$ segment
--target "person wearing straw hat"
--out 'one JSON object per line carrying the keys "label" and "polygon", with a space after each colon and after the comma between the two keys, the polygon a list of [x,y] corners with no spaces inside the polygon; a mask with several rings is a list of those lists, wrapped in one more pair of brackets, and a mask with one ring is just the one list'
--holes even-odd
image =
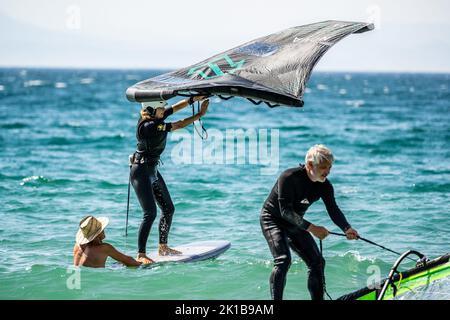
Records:
{"label": "person wearing straw hat", "polygon": [[85,216],[80,222],[78,231],[76,235],[76,243],[73,252],[75,266],[81,266],[99,268],[104,268],[107,258],[110,257],[127,266],[140,266],[142,263],[129,256],[122,253],[117,250],[110,244],[101,242],[105,239],[105,234],[104,230],[109,223],[109,219],[105,217],[96,218],[92,216]]}

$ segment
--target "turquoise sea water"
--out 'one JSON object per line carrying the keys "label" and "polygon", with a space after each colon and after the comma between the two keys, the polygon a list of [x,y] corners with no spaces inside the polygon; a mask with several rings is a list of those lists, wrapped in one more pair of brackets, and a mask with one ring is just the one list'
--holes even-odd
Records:
{"label": "turquoise sea water", "polygon": [[[272,133],[279,132],[279,155],[272,153],[272,164],[277,164],[269,174],[261,174],[267,164],[234,157],[215,164],[204,160],[179,163],[173,152],[180,142],[169,139],[160,170],[167,183],[176,207],[169,243],[175,245],[193,241],[221,239],[232,241],[232,248],[217,259],[187,264],[173,264],[144,269],[121,268],[109,261],[105,270],[80,269],[80,289],[66,284],[71,281],[72,250],[79,220],[85,215],[108,216],[111,222],[106,231],[107,241],[128,254],[135,255],[137,234],[141,213],[136,197],[132,192],[128,239],[124,237],[128,175],[128,156],[135,147],[134,131],[140,106],[126,101],[125,91],[128,86],[163,71],[0,69],[0,295],[0,299],[269,299],[268,279],[272,266],[271,256],[259,226],[259,210],[280,172],[301,162],[307,149],[313,144],[324,143],[334,151],[336,159],[330,178],[334,186],[338,203],[352,225],[365,237],[400,251],[415,249],[433,257],[449,252],[450,138],[450,74],[407,74],[313,73],[303,108],[269,108],[262,105],[256,106],[242,99],[223,101],[213,98],[207,115],[204,119],[205,127],[219,135],[229,129],[256,130],[267,129]],[[360,241],[348,241],[331,236],[324,241],[328,290],[334,298],[363,286],[376,268],[384,277],[397,257]],[[305,264],[294,255],[285,292],[285,299],[308,299]],[[312,205],[306,219],[339,232],[329,219],[321,202]],[[154,226],[149,241],[149,250],[156,249],[157,233]],[[190,115],[192,110],[184,110],[169,119],[180,119]],[[194,130],[190,125],[187,136],[194,138]],[[211,139],[200,150],[205,151]]]}

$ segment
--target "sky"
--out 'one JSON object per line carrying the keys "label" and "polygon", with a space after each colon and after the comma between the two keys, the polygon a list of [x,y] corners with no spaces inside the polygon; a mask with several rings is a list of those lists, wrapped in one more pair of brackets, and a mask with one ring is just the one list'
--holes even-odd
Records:
{"label": "sky", "polygon": [[380,0],[376,1],[356,0],[270,0],[164,0],[130,0],[117,2],[101,0],[0,0],[0,67],[112,68],[117,69],[156,68],[169,69],[191,65],[213,55],[254,39],[291,27],[326,20],[338,20],[372,22],[376,25],[375,30],[361,34],[350,35],[330,49],[318,63],[316,70],[331,71],[418,72],[450,72],[450,0],[419,1],[415,0]]}

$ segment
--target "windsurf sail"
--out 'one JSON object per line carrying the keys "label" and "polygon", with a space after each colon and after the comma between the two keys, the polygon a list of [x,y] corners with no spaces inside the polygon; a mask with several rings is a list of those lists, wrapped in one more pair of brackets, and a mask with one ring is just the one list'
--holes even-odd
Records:
{"label": "windsurf sail", "polygon": [[127,89],[126,94],[129,101],[136,102],[142,102],[160,100],[167,100],[176,96],[214,95],[226,100],[235,96],[244,97],[256,104],[264,102],[270,107],[282,105],[302,107],[305,88],[313,68],[330,47],[348,35],[355,33],[362,33],[373,29],[374,25],[369,23],[337,21],[331,20],[291,28],[251,41],[190,66],[154,77],[140,82]]}
{"label": "windsurf sail", "polygon": [[401,262],[400,258],[392,269],[389,277],[372,286],[363,288],[354,292],[341,296],[338,300],[437,300],[450,300],[450,253],[446,254],[431,261],[422,261],[414,268],[401,272],[395,270]]}

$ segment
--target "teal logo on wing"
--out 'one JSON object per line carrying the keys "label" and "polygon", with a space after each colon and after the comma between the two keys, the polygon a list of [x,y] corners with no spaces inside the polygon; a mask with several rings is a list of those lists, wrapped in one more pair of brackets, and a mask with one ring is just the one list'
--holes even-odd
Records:
{"label": "teal logo on wing", "polygon": [[228,55],[223,55],[212,60],[203,65],[197,66],[192,68],[188,71],[188,75],[192,78],[200,77],[206,80],[222,76],[226,74],[231,74],[238,70],[242,68],[245,62],[245,58],[237,62],[233,61]]}

